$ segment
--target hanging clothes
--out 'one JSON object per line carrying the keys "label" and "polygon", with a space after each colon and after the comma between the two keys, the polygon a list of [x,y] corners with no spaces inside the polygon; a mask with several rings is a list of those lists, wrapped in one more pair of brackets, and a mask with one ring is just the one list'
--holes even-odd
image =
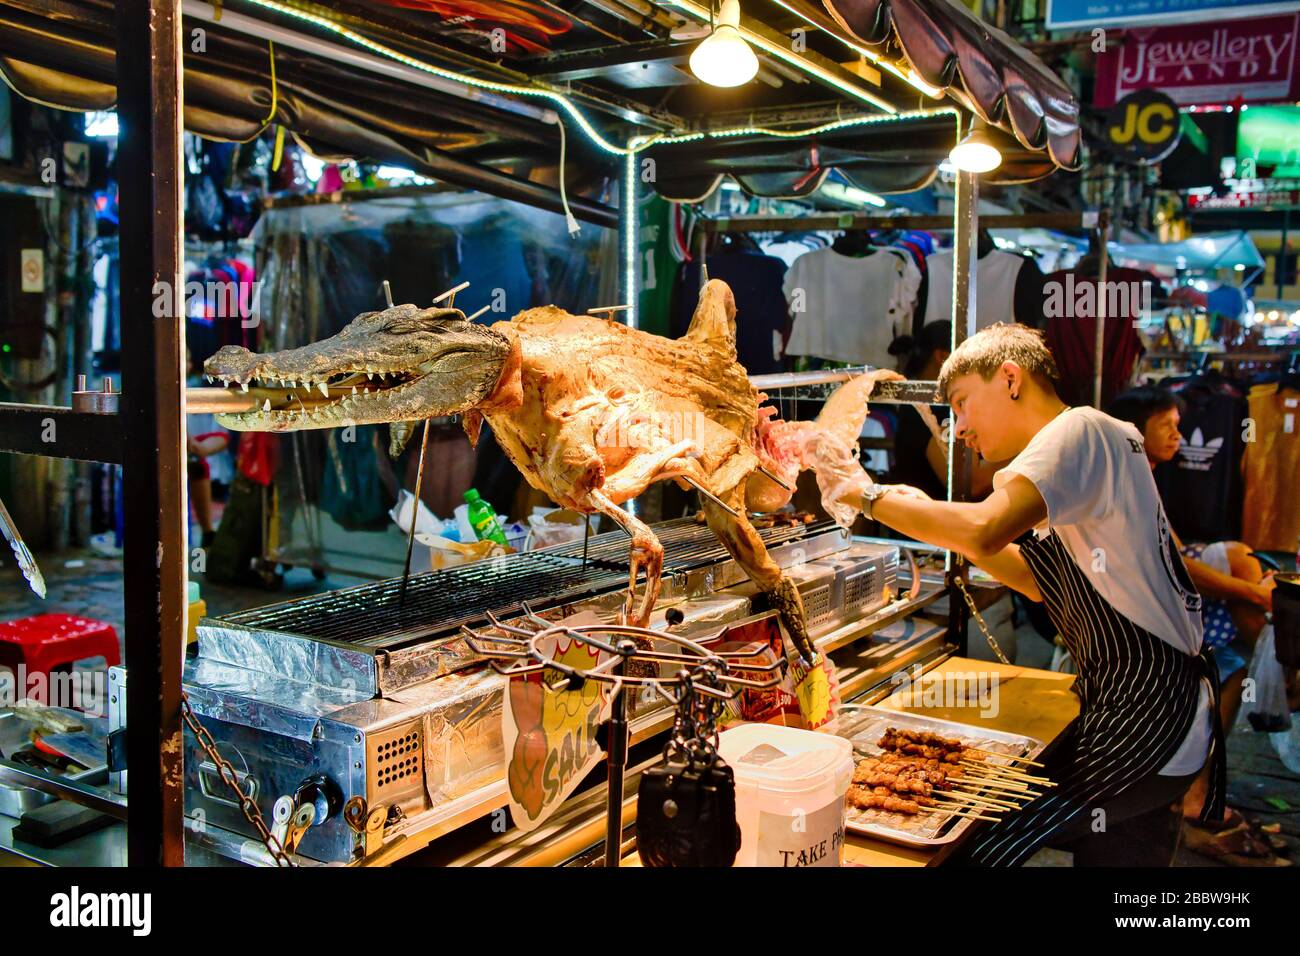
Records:
{"label": "hanging clothes", "polygon": [[1244,450],[1243,422],[1248,413],[1245,394],[1216,372],[1164,384],[1185,403],[1178,428],[1183,437],[1176,458],[1156,468],[1156,479],[1172,525],[1184,542],[1209,542],[1238,539],[1241,534],[1242,494],[1241,461]]}
{"label": "hanging clothes", "polygon": [[675,243],[664,241],[674,230],[673,210],[677,204],[670,203],[651,190],[638,199],[635,210],[637,246],[635,259],[638,272],[637,314],[640,328],[653,334],[667,335],[671,322],[671,306],[679,262],[675,255]]}
{"label": "hanging clothes", "polygon": [[1254,549],[1293,552],[1300,548],[1300,499],[1295,485],[1300,475],[1300,389],[1284,387],[1275,382],[1253,386],[1248,396],[1248,413],[1254,424],[1254,441],[1244,443],[1244,486],[1241,538]]}
{"label": "hanging clothes", "polygon": [[320,506],[344,528],[356,530],[380,530],[389,522],[388,509],[392,503],[384,489],[377,463],[377,456],[383,453],[378,439],[379,425],[357,426],[352,441],[339,439],[343,433],[336,429],[329,431],[327,437],[328,454],[321,485]]}
{"label": "hanging clothes", "polygon": [[1206,295],[1206,305],[1208,310],[1225,318],[1230,321],[1239,323],[1246,310],[1246,296],[1242,289],[1225,284],[1221,284]]}
{"label": "hanging clothes", "polygon": [[[1055,283],[1065,290],[1063,314],[1047,317],[1045,331],[1048,345],[1054,356],[1061,376],[1057,386],[1061,399],[1070,405],[1087,405],[1092,403],[1096,322],[1097,283],[1095,275],[1067,269],[1049,274],[1045,281],[1049,288]],[[1137,363],[1144,350],[1134,324],[1142,312],[1144,296],[1137,294],[1108,297],[1108,305],[1113,301],[1116,306],[1114,316],[1108,306],[1104,336],[1101,404],[1104,408],[1117,394],[1131,385]],[[1107,283],[1139,290],[1144,283],[1154,283],[1150,274],[1134,269],[1114,268],[1107,271]],[[1078,304],[1093,303],[1080,311]]]}
{"label": "hanging clothes", "polygon": [[[782,260],[741,244],[730,250],[709,254],[707,258],[708,278],[726,281],[735,297],[737,361],[752,375],[783,371],[782,355],[789,321],[783,288],[787,268]],[[701,285],[701,269],[698,259],[682,263],[678,274],[671,336],[677,338],[685,334],[696,306]]]}
{"label": "hanging clothes", "polygon": [[816,249],[825,248],[829,245],[828,235],[821,233],[783,233],[761,242],[761,249],[765,254],[774,256],[782,260],[788,268],[801,256]]}
{"label": "hanging clothes", "polygon": [[[1043,276],[1035,261],[1027,257],[992,248],[981,251],[976,262],[976,331],[999,322],[1018,322],[1036,328],[1041,327],[1043,316]],[[948,321],[952,319],[952,299],[954,268],[954,250],[943,250],[926,258],[927,288],[922,325],[934,321]]]}
{"label": "hanging clothes", "polygon": [[786,273],[784,291],[794,321],[786,354],[892,369],[895,363],[888,347],[901,332],[910,328],[921,276],[918,267],[900,250],[874,249],[863,256],[847,255],[828,247],[802,255]]}

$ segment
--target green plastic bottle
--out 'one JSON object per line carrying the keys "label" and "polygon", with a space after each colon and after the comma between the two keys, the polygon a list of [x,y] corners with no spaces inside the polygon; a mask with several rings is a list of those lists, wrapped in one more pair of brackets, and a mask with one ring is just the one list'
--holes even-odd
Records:
{"label": "green plastic bottle", "polygon": [[506,546],[507,541],[495,511],[490,503],[482,499],[476,489],[471,488],[463,495],[465,502],[469,505],[468,514],[469,522],[479,540],[491,540]]}

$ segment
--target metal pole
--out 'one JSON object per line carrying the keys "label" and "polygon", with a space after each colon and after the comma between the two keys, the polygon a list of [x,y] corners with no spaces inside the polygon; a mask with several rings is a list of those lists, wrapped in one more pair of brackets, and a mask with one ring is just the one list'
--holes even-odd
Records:
{"label": "metal pole", "polygon": [[[629,743],[628,704],[625,684],[619,683],[615,692],[608,729],[607,786],[607,811],[605,861],[605,867],[619,867],[621,857],[624,781]],[[621,656],[613,668],[613,673],[617,678],[624,675],[627,655],[636,652],[635,642],[624,639],[617,644]]]}
{"label": "metal pole", "polygon": [[1097,278],[1097,316],[1094,341],[1093,406],[1099,409],[1102,407],[1105,328],[1107,315],[1107,299],[1106,286],[1109,256],[1108,258],[1109,210],[1103,210],[1099,217],[1097,233],[1098,237],[1099,260]]}
{"label": "metal pole", "polygon": [[[420,445],[420,457],[417,467],[417,472],[408,539],[405,557],[403,576],[400,590],[399,607],[403,607],[409,578],[413,548],[422,493],[422,483],[427,447],[429,421],[426,417],[423,423],[422,437]],[[385,290],[387,294],[388,283],[385,279]]]}
{"label": "metal pole", "polygon": [[[131,774],[128,833],[128,863],[139,866],[183,865],[183,743],[180,705],[187,567],[183,310],[177,308],[182,285],[182,166],[181,14],[178,0],[122,0],[116,5],[119,160],[123,395],[120,400],[120,423],[128,453],[123,478],[125,524],[124,577],[126,664],[132,680],[127,703],[127,751]],[[168,299],[163,318],[154,317],[160,291]]]}
{"label": "metal pole", "polygon": [[1277,299],[1283,299],[1286,273],[1286,261],[1288,241],[1290,208],[1284,210],[1278,257],[1276,261],[1275,277],[1277,284]]}
{"label": "metal pole", "polygon": [[[952,349],[976,332],[976,306],[977,302],[975,256],[978,245],[978,179],[974,173],[959,172],[957,176],[954,209],[954,260],[952,330]],[[948,573],[949,597],[949,633],[963,656],[967,653],[968,611],[954,583],[967,575],[962,557],[953,552]],[[949,433],[949,499],[955,501],[969,501],[973,452],[956,441],[954,420]]]}

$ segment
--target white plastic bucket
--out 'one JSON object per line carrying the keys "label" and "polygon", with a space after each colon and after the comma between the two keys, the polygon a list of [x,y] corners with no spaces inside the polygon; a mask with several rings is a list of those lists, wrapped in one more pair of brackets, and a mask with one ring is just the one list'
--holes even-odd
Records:
{"label": "white plastic bucket", "polygon": [[736,866],[773,866],[777,867],[838,866],[842,863],[846,809],[845,800],[854,769],[851,743],[846,739],[823,733],[773,725],[752,723],[733,727],[720,734],[719,753],[735,773],[737,816],[743,839],[736,861]]}

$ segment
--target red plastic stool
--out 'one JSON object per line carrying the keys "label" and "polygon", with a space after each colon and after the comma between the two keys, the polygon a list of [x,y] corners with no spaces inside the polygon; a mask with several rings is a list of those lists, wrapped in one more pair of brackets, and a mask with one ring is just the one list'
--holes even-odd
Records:
{"label": "red plastic stool", "polygon": [[[57,670],[68,670],[75,661],[102,656],[110,667],[120,663],[119,645],[114,627],[106,622],[65,614],[49,614],[34,616],[0,623],[0,667],[11,670],[17,683],[13,688],[15,698],[29,697],[41,703],[50,704],[46,694],[39,692],[51,686],[50,674]],[[75,702],[55,701],[58,706],[75,706]],[[33,685],[34,675],[44,676]],[[19,673],[20,666],[25,679]]]}

